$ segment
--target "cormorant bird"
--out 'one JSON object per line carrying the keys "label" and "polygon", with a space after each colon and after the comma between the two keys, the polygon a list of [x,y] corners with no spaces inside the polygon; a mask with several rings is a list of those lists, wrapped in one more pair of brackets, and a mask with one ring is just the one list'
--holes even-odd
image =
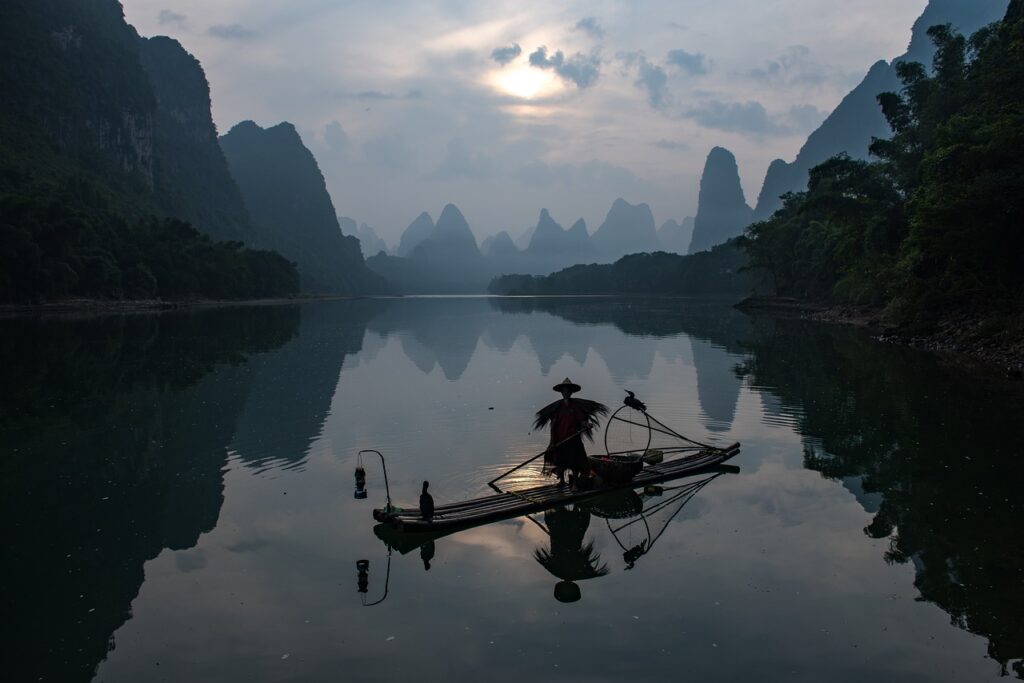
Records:
{"label": "cormorant bird", "polygon": [[432,539],[420,547],[420,557],[423,562],[425,571],[429,571],[431,567],[430,563],[435,555],[435,544]]}
{"label": "cormorant bird", "polygon": [[624,400],[625,405],[641,412],[646,412],[646,404],[636,398],[634,392],[629,390],[625,390],[628,395]]}
{"label": "cormorant bird", "polygon": [[428,492],[429,481],[424,481],[422,491],[420,498],[420,509],[422,518],[428,521],[432,520],[435,508],[433,498]]}

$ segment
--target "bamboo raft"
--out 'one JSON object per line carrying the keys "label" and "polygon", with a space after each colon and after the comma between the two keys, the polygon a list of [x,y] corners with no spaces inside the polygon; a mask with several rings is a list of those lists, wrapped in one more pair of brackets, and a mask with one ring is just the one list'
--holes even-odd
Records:
{"label": "bamboo raft", "polygon": [[400,532],[422,532],[454,530],[512,518],[566,504],[594,498],[616,490],[641,487],[711,470],[737,455],[741,446],[737,442],[725,448],[706,448],[684,458],[655,465],[648,465],[630,481],[619,483],[607,483],[585,490],[577,491],[555,484],[540,486],[515,492],[511,491],[465,501],[437,506],[432,520],[426,520],[421,517],[418,507],[406,509],[396,507],[373,510],[375,520]]}

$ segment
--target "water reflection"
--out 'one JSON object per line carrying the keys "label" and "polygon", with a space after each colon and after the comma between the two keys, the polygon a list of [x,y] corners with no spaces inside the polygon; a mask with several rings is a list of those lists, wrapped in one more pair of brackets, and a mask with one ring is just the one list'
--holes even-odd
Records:
{"label": "water reflection", "polygon": [[561,506],[544,512],[544,525],[550,541],[549,548],[537,548],[534,552],[534,559],[560,581],[554,586],[554,597],[561,602],[576,602],[582,597],[578,582],[607,575],[610,571],[594,548],[593,542],[585,542],[591,516],[590,511],[580,506]]}
{"label": "water reflection", "polygon": [[[366,601],[378,600],[389,580],[382,545],[371,536],[368,507],[352,500],[349,452],[386,441],[410,503],[424,478],[444,502],[480,492],[489,466],[504,467],[538,451],[545,441],[527,432],[531,411],[563,371],[615,401],[630,387],[647,400],[650,386],[671,409],[671,424],[694,425],[744,442],[744,495],[675,533],[707,512],[716,493],[689,498],[668,487],[538,516],[550,536],[525,520],[475,537],[384,539],[398,552],[416,552],[419,557],[394,559],[402,589],[370,614],[373,634],[422,612],[427,623],[477,608],[446,597],[502,585],[505,606],[527,610],[522,621],[537,620],[532,594],[552,608],[551,586],[570,581],[585,599],[571,609],[597,619],[628,596],[643,600],[645,575],[665,578],[703,562],[716,582],[715,558],[732,553],[740,566],[772,555],[773,548],[734,549],[725,537],[711,541],[699,534],[731,515],[755,525],[758,516],[778,515],[797,549],[820,544],[803,504],[808,476],[837,492],[820,514],[842,516],[842,501],[867,512],[843,538],[827,537],[853,575],[878,576],[859,552],[908,569],[896,585],[862,589],[858,596],[907,589],[955,628],[985,638],[988,654],[1007,674],[1024,679],[1024,549],[1021,498],[1024,405],[1019,388],[969,379],[915,353],[879,346],[859,333],[793,321],[750,318],[718,304],[665,300],[545,299],[375,300],[72,321],[3,320],[0,353],[8,362],[0,376],[0,452],[4,453],[0,501],[10,529],[3,573],[6,611],[18,622],[6,635],[15,680],[90,680],[105,657],[112,681],[145,678],[137,650],[169,656],[165,635],[196,645],[160,618],[162,607],[204,624],[223,614],[219,633],[241,631],[212,671],[228,678],[267,671],[242,642],[273,643],[282,630],[297,633],[356,559],[376,548]],[[273,603],[261,620],[218,604],[226,588]],[[323,668],[296,673],[315,679],[337,663],[393,656],[352,651],[322,647]],[[693,629],[731,631],[746,618],[697,609]],[[850,597],[828,580],[814,586],[820,604],[839,610]],[[787,595],[802,588],[807,575],[781,557],[759,569],[793,575]],[[323,615],[328,640],[349,627],[352,614]],[[793,614],[799,601],[764,600],[760,614]],[[930,670],[924,650],[900,654],[911,673]],[[891,610],[911,632],[924,614],[901,604]],[[631,643],[639,647],[660,635],[673,617],[659,615],[658,629]],[[166,565],[189,581],[187,593],[160,571]],[[767,579],[744,576],[727,585],[737,592]],[[683,538],[701,542],[701,556],[683,555]],[[828,651],[855,674],[874,670]],[[748,651],[753,661],[778,665],[777,655]],[[981,678],[987,671],[983,661],[960,678]],[[383,495],[376,471],[370,472],[372,496]],[[638,589],[616,582],[627,568]],[[527,636],[507,634],[508,640],[527,648]],[[306,585],[324,589],[307,600]],[[792,471],[778,464],[793,453]]]}
{"label": "water reflection", "polygon": [[253,379],[247,359],[285,345],[294,336],[300,315],[296,307],[257,311],[243,309],[174,316],[135,316],[92,319],[74,322],[6,321],[0,339],[0,357],[12,360],[0,375],[0,452],[4,452],[0,499],[3,518],[8,521],[4,567],[5,613],[18,624],[5,630],[6,647],[17,656],[5,663],[15,680],[89,681],[112,645],[111,634],[131,616],[130,606],[144,580],[143,565],[164,549],[189,549],[216,524],[224,500],[223,475],[229,446]]}
{"label": "water reflection", "polygon": [[430,373],[438,366],[449,381],[458,381],[469,365],[484,331],[491,322],[486,300],[474,298],[437,298],[426,297],[394,300],[384,310],[378,310],[369,323],[369,329],[382,336],[396,335],[400,339],[403,351],[421,372]]}
{"label": "water reflection", "polygon": [[[721,302],[665,300],[611,299],[595,298],[527,298],[491,299],[492,305],[507,313],[528,314],[544,313],[575,323],[567,331],[564,325],[543,335],[531,330],[528,336],[546,374],[553,362],[567,353],[581,363],[591,348],[605,361],[613,378],[620,382],[631,378],[645,380],[650,376],[658,351],[670,359],[682,358],[677,344],[664,344],[663,338],[686,334],[692,347],[689,356],[696,369],[698,394],[707,429],[717,432],[728,432],[731,426],[742,382],[735,374],[736,355],[743,351],[743,343],[754,332],[751,319]],[[628,346],[620,343],[621,333],[634,337]],[[532,319],[526,329],[535,330],[545,328]]]}
{"label": "water reflection", "polygon": [[739,398],[742,381],[734,372],[735,360],[708,342],[691,337],[693,363],[696,369],[698,398],[705,417],[705,425],[709,430],[717,432],[727,432],[731,428]]}
{"label": "water reflection", "polygon": [[[528,515],[524,518],[538,527],[547,538],[547,544],[534,548],[533,559],[558,580],[553,591],[555,600],[567,603],[580,601],[582,594],[579,582],[606,576],[612,571],[595,548],[593,535],[588,539],[592,518],[604,522],[608,535],[622,550],[623,570],[633,569],[642,556],[649,554],[674,520],[695,519],[703,512],[698,506],[689,517],[680,514],[703,488],[722,475],[739,473],[739,467],[720,465],[711,474],[696,478],[687,478],[637,490],[627,488],[576,503],[556,506],[544,511],[541,516]],[[406,532],[385,524],[378,524],[373,531],[388,549],[388,568],[393,550],[405,555],[418,550],[426,571],[436,552],[436,542],[443,538],[463,533],[466,529]],[[359,593],[365,594],[367,585],[360,573]],[[632,532],[634,525],[638,532],[635,539]]]}
{"label": "water reflection", "polygon": [[388,300],[360,300],[345,302],[337,309],[305,305],[293,340],[272,352],[250,359],[251,387],[231,443],[231,449],[249,466],[257,469],[301,467],[309,452],[310,444],[318,437],[336,391],[341,371],[346,359],[360,352],[364,342],[367,322],[388,309]]}
{"label": "water reflection", "polygon": [[920,599],[935,603],[949,614],[951,623],[988,639],[988,654],[1007,672],[1010,661],[1016,677],[1024,679],[1024,621],[1019,617],[1024,604],[1024,538],[1020,488],[1024,473],[1019,447],[1024,411],[1019,387],[978,381],[938,367],[928,358],[909,351],[870,345],[854,332],[822,329],[800,320],[767,321],[747,344],[750,356],[739,371],[772,397],[769,403],[798,416],[805,447],[804,465],[844,484],[874,519],[863,531],[871,538],[889,539],[886,562],[913,563]]}

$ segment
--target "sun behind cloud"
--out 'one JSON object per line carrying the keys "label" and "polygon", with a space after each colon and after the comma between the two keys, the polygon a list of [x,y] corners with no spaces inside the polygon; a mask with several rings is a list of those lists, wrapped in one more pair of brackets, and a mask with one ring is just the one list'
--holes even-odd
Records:
{"label": "sun behind cloud", "polygon": [[489,74],[488,81],[490,85],[502,94],[526,100],[530,100],[555,93],[563,87],[556,76],[552,73],[521,64],[493,71]]}

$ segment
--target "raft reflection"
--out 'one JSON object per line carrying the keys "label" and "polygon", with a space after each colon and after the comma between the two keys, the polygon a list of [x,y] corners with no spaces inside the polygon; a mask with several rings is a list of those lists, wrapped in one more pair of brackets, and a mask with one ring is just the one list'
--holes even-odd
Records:
{"label": "raft reflection", "polygon": [[[672,522],[701,489],[722,475],[739,473],[741,468],[729,465],[718,465],[712,474],[656,486],[633,489],[620,489],[577,503],[553,507],[543,512],[540,520],[535,514],[523,517],[541,529],[548,538],[548,544],[534,549],[533,558],[559,581],[554,585],[554,598],[560,602],[567,603],[579,601],[583,595],[578,582],[606,576],[612,571],[596,549],[593,534],[588,538],[592,517],[605,522],[608,534],[623,551],[623,570],[632,569],[640,558],[650,552]],[[406,555],[418,549],[426,571],[435,552],[435,544],[439,539],[478,527],[469,526],[453,530],[403,532],[388,524],[377,524],[373,533],[387,546],[389,561],[392,550]],[[643,531],[636,542],[624,540],[623,532],[642,523]],[[360,582],[360,593],[365,593],[364,585]]]}

